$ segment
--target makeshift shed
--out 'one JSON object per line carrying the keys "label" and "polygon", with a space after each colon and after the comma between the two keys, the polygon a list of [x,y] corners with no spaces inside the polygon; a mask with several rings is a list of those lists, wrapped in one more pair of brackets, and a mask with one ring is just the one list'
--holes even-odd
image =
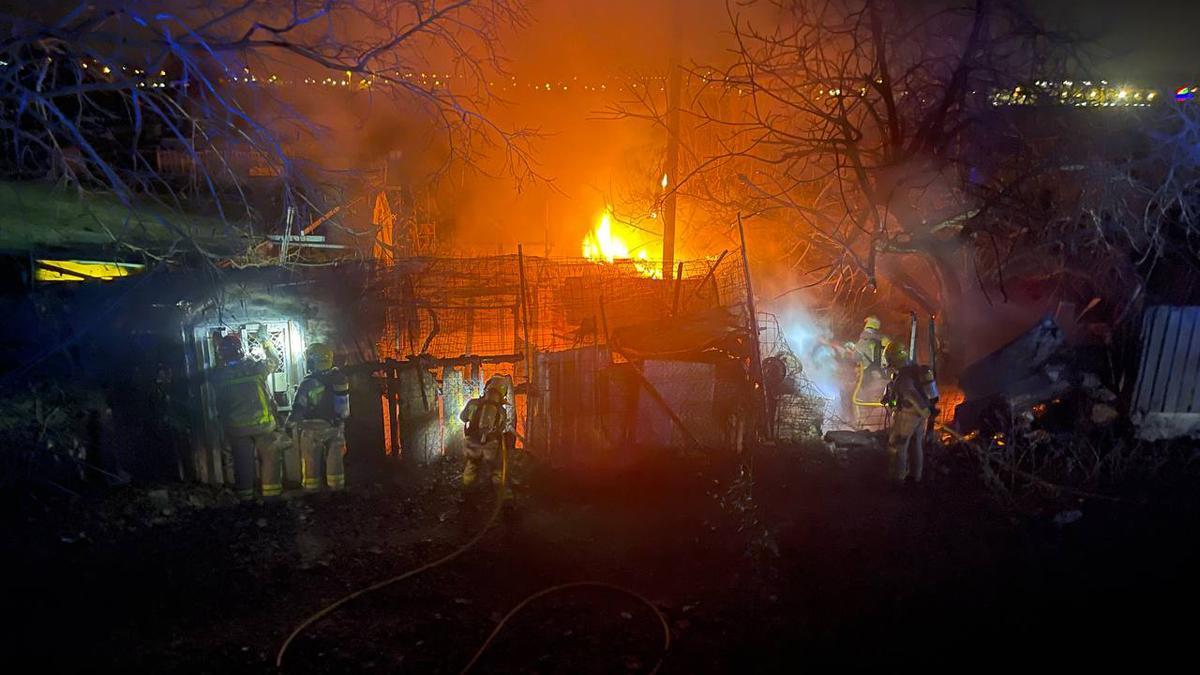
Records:
{"label": "makeshift shed", "polygon": [[[460,433],[453,419],[464,401],[459,382],[478,384],[494,374],[511,375],[517,387],[515,407],[518,444],[559,464],[589,464],[618,461],[636,445],[680,445],[680,433],[711,447],[719,444],[718,377],[713,353],[747,353],[745,268],[740,256],[727,254],[714,259],[682,262],[678,279],[655,279],[632,261],[601,262],[527,257],[521,255],[469,258],[405,259],[376,270],[374,283],[384,307],[384,323],[377,349],[382,361],[396,373],[414,361],[435,369],[440,379],[441,447],[434,451],[422,444],[419,453],[424,460],[446,451]],[[403,399],[416,395],[402,390],[400,378],[388,376],[382,386],[391,400],[385,404],[392,438],[409,439],[404,428],[424,424],[393,415]],[[674,405],[691,417],[695,433],[683,433],[662,404],[647,401],[659,384],[668,391]],[[744,381],[749,371],[740,367],[736,374]]]}

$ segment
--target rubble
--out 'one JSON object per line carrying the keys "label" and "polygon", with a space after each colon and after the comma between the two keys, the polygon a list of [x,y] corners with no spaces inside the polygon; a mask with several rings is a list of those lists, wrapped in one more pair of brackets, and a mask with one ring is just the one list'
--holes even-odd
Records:
{"label": "rubble", "polygon": [[967,399],[982,399],[1001,394],[1012,396],[1023,394],[1036,394],[1060,381],[1062,377],[1061,357],[1065,344],[1064,334],[1052,318],[1047,317],[1025,333],[966,368],[960,378],[960,385]]}
{"label": "rubble", "polygon": [[1007,425],[1014,416],[1039,404],[1061,397],[1072,389],[1068,371],[1069,358],[1062,331],[1052,319],[1047,317],[1021,336],[966,368],[959,380],[965,399],[955,409],[954,425],[960,432],[983,428],[988,432]]}
{"label": "rubble", "polygon": [[1090,419],[1093,424],[1097,426],[1106,426],[1111,424],[1118,419],[1120,415],[1119,411],[1114,407],[1105,403],[1096,403],[1092,405]]}
{"label": "rubble", "polygon": [[1075,509],[1058,512],[1053,518],[1052,521],[1054,525],[1060,528],[1078,521],[1083,517],[1082,511]]}
{"label": "rubble", "polygon": [[167,510],[170,502],[170,496],[167,489],[155,489],[147,492],[146,496],[155,509],[162,511]]}
{"label": "rubble", "polygon": [[1148,413],[1138,419],[1138,439],[1146,441],[1157,441],[1180,438],[1200,439],[1200,413],[1178,413],[1174,414]]}
{"label": "rubble", "polygon": [[1032,432],[1045,435],[1048,424],[1048,413],[1069,412],[1057,415],[1057,424],[1076,432],[1075,423],[1081,421],[1092,427],[1109,427],[1122,417],[1117,395],[1096,373],[1076,370],[1077,364],[1083,360],[1074,349],[1066,344],[1063,332],[1052,319],[1046,318],[1015,340],[968,366],[960,379],[965,399],[955,407],[953,426],[961,432],[979,431],[988,436],[998,432],[1022,434],[1029,441],[1043,441],[1047,439],[1028,437]]}

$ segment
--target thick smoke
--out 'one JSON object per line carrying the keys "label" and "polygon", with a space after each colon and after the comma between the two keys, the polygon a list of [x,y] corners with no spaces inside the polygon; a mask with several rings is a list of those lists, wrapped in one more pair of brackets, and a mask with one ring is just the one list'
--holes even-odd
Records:
{"label": "thick smoke", "polygon": [[801,362],[804,376],[819,396],[827,400],[824,427],[826,431],[849,427],[844,423],[849,417],[844,409],[852,383],[853,374],[849,363],[839,357],[838,340],[831,327],[808,309],[803,298],[796,294],[765,308],[777,316],[782,332],[791,350]]}
{"label": "thick smoke", "polygon": [[[639,170],[662,163],[667,134],[650,121],[600,119],[608,108],[630,99],[629,84],[666,75],[673,54],[684,64],[709,63],[722,57],[729,23],[724,0],[616,0],[606,3],[529,0],[529,25],[507,28],[499,52],[504,58],[500,71],[485,65],[484,90],[481,111],[500,128],[534,130],[539,137],[530,145],[539,179],[518,182],[506,173],[504,149],[479,143],[476,167],[446,167],[447,141],[417,106],[404,106],[384,97],[349,95],[338,88],[302,87],[275,93],[320,129],[312,159],[343,174],[377,170],[387,156],[401,156],[405,177],[424,206],[431,209],[439,223],[439,236],[451,251],[466,253],[512,252],[520,241],[528,253],[578,257],[584,236],[605,208],[628,192],[655,189],[659,173]],[[681,213],[680,238],[688,237],[687,213]],[[457,70],[445,64],[440,69],[430,60],[430,73]],[[692,256],[717,253],[720,249],[689,252]],[[481,83],[475,80],[452,86],[472,87]],[[653,222],[648,237],[659,231]]]}

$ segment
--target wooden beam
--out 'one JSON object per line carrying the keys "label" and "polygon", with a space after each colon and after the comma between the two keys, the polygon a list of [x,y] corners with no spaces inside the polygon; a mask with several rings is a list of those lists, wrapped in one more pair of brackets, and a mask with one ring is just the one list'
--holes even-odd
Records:
{"label": "wooden beam", "polygon": [[530,355],[530,359],[525,363],[527,391],[524,425],[524,436],[528,439],[530,428],[530,419],[533,413],[533,407],[532,402],[535,397],[528,394],[528,390],[532,388],[534,369],[533,349],[531,340],[529,308],[527,297],[526,277],[522,244],[518,244],[518,267],[520,290],[520,304],[525,347],[525,354]]}
{"label": "wooden beam", "polygon": [[751,378],[757,386],[755,394],[761,402],[762,420],[760,424],[767,429],[767,436],[770,440],[768,419],[769,410],[763,388],[763,377],[759,327],[750,271],[743,223],[740,212],[737,216],[738,227],[742,252],[744,277],[746,286],[746,304],[749,315],[749,325],[751,332]]}

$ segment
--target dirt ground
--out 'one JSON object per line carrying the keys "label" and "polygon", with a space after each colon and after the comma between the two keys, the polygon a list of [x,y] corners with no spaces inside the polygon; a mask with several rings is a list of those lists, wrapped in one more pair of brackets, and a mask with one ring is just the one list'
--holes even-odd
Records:
{"label": "dirt ground", "polygon": [[[880,466],[867,460],[839,466],[822,448],[764,450],[756,460],[753,500],[740,497],[737,466],[727,459],[660,459],[621,473],[582,476],[523,464],[515,514],[499,520],[472,551],[445,565],[353,601],[302,633],[286,654],[284,672],[459,672],[505,612],[529,595],[552,584],[589,580],[624,586],[652,600],[670,624],[671,644],[661,663],[664,673],[787,672],[923,666],[935,669],[1109,665],[1128,659],[1145,670],[1187,654],[1195,633],[1198,552],[1195,499],[1169,499],[1156,506],[1082,502],[1083,519],[1066,526],[1004,516],[975,484],[968,467],[942,456],[920,490],[890,490],[873,479]],[[234,504],[227,494],[199,486],[114,490],[101,498],[25,503],[5,511],[2,588],[9,628],[1,632],[8,663],[24,663],[36,672],[122,671],[129,672],[224,673],[271,671],[280,642],[301,620],[337,598],[447,553],[479,531],[493,511],[487,495],[462,503],[450,462],[418,473],[393,470],[343,493],[290,498],[275,504]],[[582,589],[546,596],[512,619],[477,666],[477,672],[588,673],[648,672],[662,655],[662,628],[649,608],[611,589]]]}

